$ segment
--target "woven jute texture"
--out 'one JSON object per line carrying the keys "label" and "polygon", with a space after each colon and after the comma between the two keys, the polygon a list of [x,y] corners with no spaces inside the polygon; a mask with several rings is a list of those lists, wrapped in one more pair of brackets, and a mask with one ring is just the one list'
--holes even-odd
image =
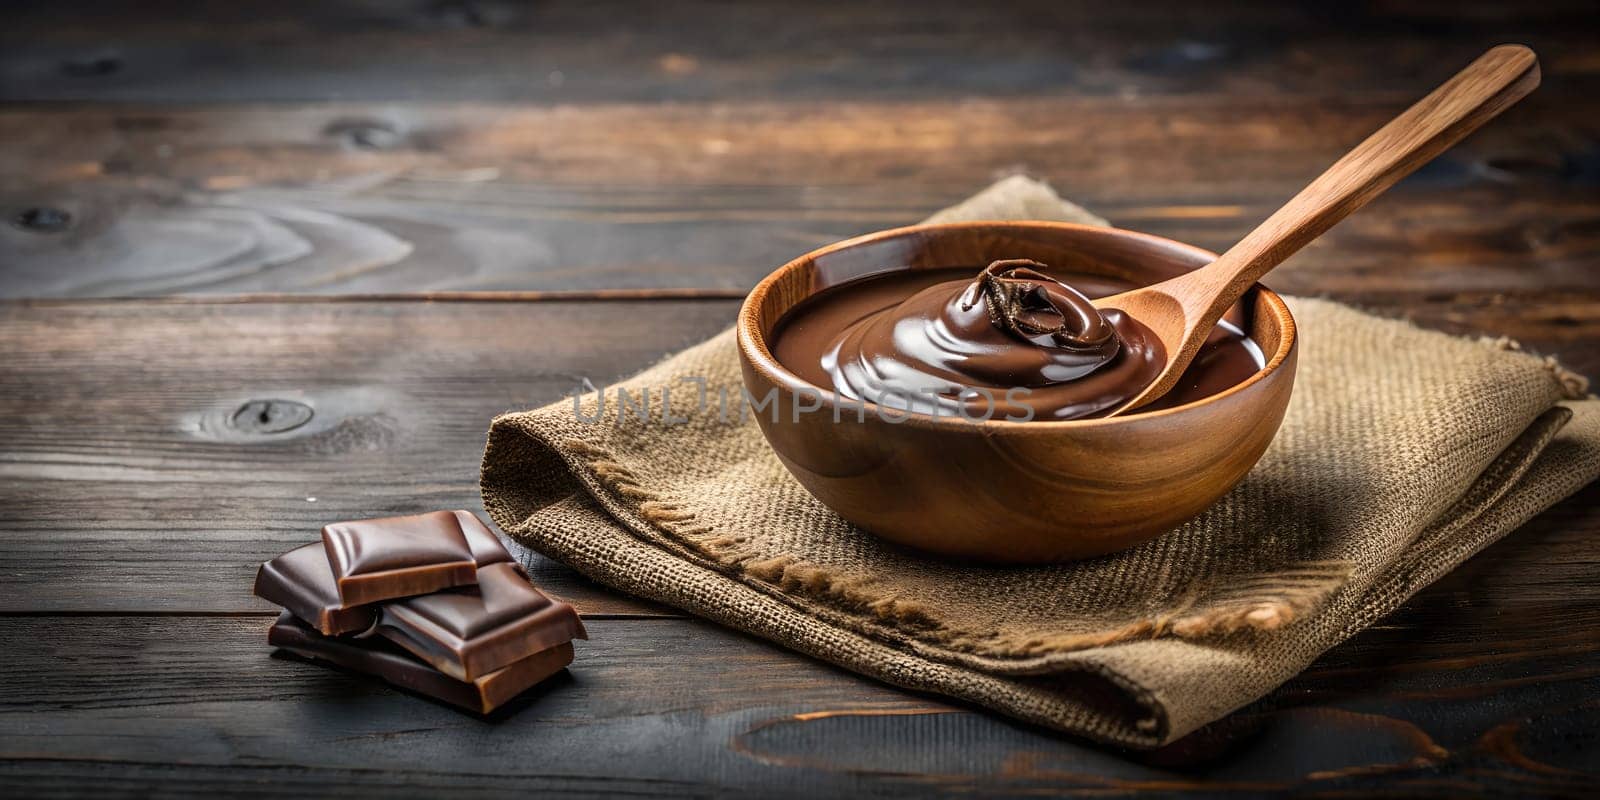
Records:
{"label": "woven jute texture", "polygon": [[[626,382],[529,412],[494,419],[483,464],[482,497],[495,522],[519,540],[609,586],[668,604],[889,683],[948,695],[1042,725],[1130,747],[1164,744],[1267,693],[1474,553],[1600,474],[1600,401],[1586,396],[1582,379],[1505,341],[1462,339],[1371,316],[1325,299],[1293,298],[1303,348],[1292,403],[1274,443],[1240,486],[1195,520],[1134,550],[1073,564],[1032,568],[993,568],[940,561],[882,543],[833,515],[790,477],[767,446],[752,416],[740,421],[739,366],[731,330],[676,355]],[[1041,184],[1019,177],[1003,181],[934,219],[1053,219],[1104,224]],[[619,387],[635,402],[648,391],[648,420],[618,402]]]}

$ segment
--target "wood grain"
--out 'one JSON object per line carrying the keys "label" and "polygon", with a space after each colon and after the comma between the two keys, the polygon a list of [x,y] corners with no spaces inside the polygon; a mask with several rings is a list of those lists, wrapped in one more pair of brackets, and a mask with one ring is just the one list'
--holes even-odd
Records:
{"label": "wood grain", "polygon": [[1357,4],[1238,2],[1198,7],[1180,0],[1110,4],[1081,0],[1009,0],[979,5],[948,0],[894,0],[866,5],[838,0],[795,6],[771,0],[730,4],[693,0],[650,9],[623,1],[530,5],[480,0],[423,3],[297,2],[163,3],[158,13],[140,4],[100,1],[61,6],[37,3],[9,10],[0,47],[0,97],[5,100],[170,103],[228,102],[241,95],[279,102],[318,99],[434,100],[459,99],[545,103],[787,98],[992,96],[1061,91],[1135,97],[1163,94],[1271,95],[1363,92],[1396,80],[1414,94],[1430,87],[1430,65],[1462,63],[1493,44],[1526,40],[1562,67],[1591,81],[1600,70],[1591,50],[1597,25],[1591,4],[1578,0],[1522,4],[1407,1]]}
{"label": "wood grain", "polygon": [[1234,4],[1197,14],[1188,3],[1019,2],[984,5],[827,3],[799,13],[781,4],[674,3],[671,11],[586,5],[296,3],[178,4],[159,13],[119,2],[10,8],[0,49],[0,201],[4,219],[55,220],[51,225],[0,225],[0,296],[115,296],[194,292],[380,292],[392,287],[435,290],[747,289],[773,267],[824,243],[868,230],[912,222],[1005,172],[1029,171],[1120,224],[1222,251],[1327,164],[1436,80],[1437,69],[1514,38],[1544,53],[1547,81],[1539,96],[1432,167],[1282,269],[1274,281],[1289,293],[1360,287],[1509,289],[1590,286],[1600,230],[1593,103],[1600,70],[1591,48],[1599,23],[1585,3],[1476,4],[1465,14],[1452,3]]}
{"label": "wood grain", "polygon": [[[575,390],[584,376],[599,384],[624,375],[731,324],[736,305],[727,301],[662,301],[635,303],[439,303],[243,304],[156,306],[120,303],[0,307],[0,351],[8,355],[0,379],[0,555],[8,576],[0,585],[0,611],[264,612],[270,606],[248,594],[257,563],[314,538],[328,521],[458,507],[480,510],[476,477],[488,422],[495,414],[543,405]],[[536,579],[589,613],[653,613],[651,607],[596,589],[563,567],[540,559],[531,565]]]}
{"label": "wood grain", "polygon": [[[268,653],[264,619],[0,619],[0,637],[14,644],[0,675],[0,781],[30,792],[103,778],[125,791],[214,787],[248,794],[283,795],[322,791],[479,794],[528,789],[663,794],[762,790],[797,796],[875,792],[927,794],[1099,794],[1148,790],[1182,793],[1302,791],[1332,795],[1380,788],[1422,796],[1494,790],[1576,796],[1584,787],[1588,744],[1549,735],[1551,723],[1594,734],[1594,715],[1556,705],[1600,690],[1594,641],[1509,641],[1493,656],[1419,630],[1414,647],[1380,656],[1355,644],[1348,659],[1317,666],[1266,702],[1153,755],[1117,754],[940,701],[882,689],[869,681],[701,622],[617,619],[595,623],[572,668],[485,721],[358,676]],[[1280,758],[1284,744],[1305,737],[1323,738],[1329,745],[1298,760]],[[1468,621],[1457,633],[1489,633]]]}
{"label": "wood grain", "polygon": [[[349,293],[413,290],[581,290],[671,287],[739,291],[800,253],[850,235],[914,222],[1002,174],[1023,171],[1050,179],[1062,193],[1121,224],[1221,251],[1411,98],[1396,92],[1378,99],[1108,98],[1061,96],[865,103],[778,102],[520,107],[451,104],[234,106],[198,109],[12,108],[0,113],[0,212],[12,221],[35,209],[53,209],[71,217],[59,231],[0,224],[0,296],[111,296],[279,291]],[[1550,75],[1545,90],[1284,265],[1273,281],[1289,292],[1353,287],[1506,289],[1590,286],[1600,242],[1599,154],[1586,104],[1562,102],[1558,75]],[[352,141],[364,125],[394,131],[379,147]]]}

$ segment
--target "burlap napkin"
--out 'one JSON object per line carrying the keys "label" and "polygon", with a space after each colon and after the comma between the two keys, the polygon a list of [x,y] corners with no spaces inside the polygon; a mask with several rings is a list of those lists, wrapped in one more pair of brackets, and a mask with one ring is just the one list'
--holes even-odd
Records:
{"label": "burlap napkin", "polygon": [[[996,569],[940,561],[880,542],[837,518],[795,483],[771,453],[754,422],[719,413],[718,397],[739,398],[739,369],[731,331],[684,351],[621,385],[634,398],[650,388],[651,419],[619,414],[613,386],[597,423],[580,419],[597,414],[596,395],[494,420],[481,473],[484,503],[499,526],[528,545],[611,587],[672,605],[895,685],[945,694],[1046,726],[1132,747],[1161,745],[1258,698],[1488,544],[1600,475],[1600,400],[1585,398],[1583,380],[1508,343],[1456,338],[1377,318],[1327,300],[1292,298],[1303,347],[1293,402],[1274,444],[1242,484],[1198,519],[1132,551],[1065,566]],[[1030,218],[1101,222],[1034,181],[1012,177],[934,219]],[[672,416],[687,423],[665,424],[661,389],[672,391]],[[703,378],[708,401],[695,402]]]}

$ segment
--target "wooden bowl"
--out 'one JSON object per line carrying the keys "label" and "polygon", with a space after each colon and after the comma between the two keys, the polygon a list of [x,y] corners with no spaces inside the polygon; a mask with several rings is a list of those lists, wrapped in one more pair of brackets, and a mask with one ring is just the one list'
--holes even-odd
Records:
{"label": "wooden bowl", "polygon": [[[775,389],[780,412],[755,411],[765,436],[785,466],[809,492],[844,518],[883,538],[930,553],[1002,563],[1044,563],[1082,558],[1127,548],[1170,530],[1207,508],[1246,475],[1276,434],[1290,397],[1297,353],[1295,324],[1282,298],[1259,284],[1234,308],[1235,319],[1261,347],[1267,365],[1243,382],[1208,398],[1168,409],[1107,419],[1020,422],[880,413],[868,402],[864,419],[830,391],[804,381],[774,359],[767,341],[785,311],[825,288],[868,275],[903,269],[980,267],[997,258],[1030,258],[1064,271],[1116,276],[1143,286],[1207,264],[1216,254],[1167,239],[1130,231],[1048,222],[973,222],[909,227],[866,235],[813,251],[777,269],[751,292],[738,314],[737,335],[746,389],[758,401]],[[820,394],[823,408],[807,413],[791,413],[812,406]]]}

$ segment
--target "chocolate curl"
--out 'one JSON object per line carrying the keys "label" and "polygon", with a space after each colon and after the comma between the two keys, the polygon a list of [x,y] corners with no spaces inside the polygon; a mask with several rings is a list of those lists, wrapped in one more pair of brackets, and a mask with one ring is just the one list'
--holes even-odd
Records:
{"label": "chocolate curl", "polygon": [[979,274],[974,290],[963,303],[963,310],[969,310],[980,298],[985,301],[991,324],[1018,338],[1036,343],[1072,349],[1093,349],[1103,347],[1115,337],[1115,332],[1088,298],[1069,286],[1045,274],[1046,265],[1029,259],[1006,259],[994,261]]}

